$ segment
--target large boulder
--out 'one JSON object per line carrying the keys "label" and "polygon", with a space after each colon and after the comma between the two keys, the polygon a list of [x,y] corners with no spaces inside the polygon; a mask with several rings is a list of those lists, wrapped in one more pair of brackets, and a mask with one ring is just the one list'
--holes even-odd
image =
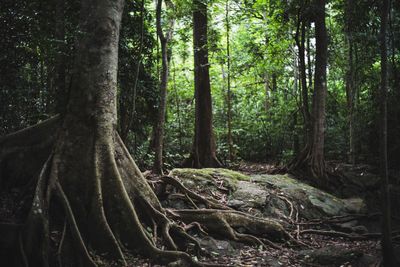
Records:
{"label": "large boulder", "polygon": [[175,169],[169,174],[182,181],[185,186],[196,191],[213,197],[222,195],[228,205],[238,210],[249,212],[259,216],[282,218],[290,216],[290,210],[297,209],[299,212],[299,217],[306,219],[343,215],[351,213],[359,213],[364,212],[365,208],[364,202],[361,198],[342,199],[334,196],[321,190],[299,181],[289,175],[253,175],[249,176],[231,170],[206,168],[208,169]]}
{"label": "large boulder", "polygon": [[[290,206],[287,202],[288,199],[294,206],[298,208],[300,216],[306,219],[312,219],[316,218],[343,215],[351,213],[361,213],[365,211],[366,207],[364,201],[360,198],[356,198],[342,199],[302,182],[297,180],[291,175],[286,174],[284,175],[256,175],[251,177],[253,182],[262,187],[270,193],[267,199],[266,208],[264,212],[268,214],[273,214],[277,212],[276,208],[282,207],[282,203],[284,202],[286,206]],[[287,216],[289,211],[283,210]],[[231,197],[235,197],[234,193]]]}

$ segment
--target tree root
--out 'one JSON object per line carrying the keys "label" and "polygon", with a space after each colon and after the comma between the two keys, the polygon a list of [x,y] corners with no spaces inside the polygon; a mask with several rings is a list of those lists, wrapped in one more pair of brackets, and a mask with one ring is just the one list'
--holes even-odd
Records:
{"label": "tree root", "polygon": [[[275,221],[253,217],[241,212],[231,210],[215,200],[206,198],[188,189],[173,177],[165,176],[161,178],[163,182],[171,185],[181,191],[190,202],[205,204],[209,209],[170,211],[163,208],[149,185],[137,167],[117,134],[103,135],[83,133],[79,135],[66,133],[62,127],[60,132],[49,140],[56,140],[53,145],[51,141],[46,142],[47,160],[41,162],[41,169],[39,174],[35,180],[36,171],[30,174],[30,179],[27,183],[36,184],[31,207],[19,241],[22,258],[21,266],[39,266],[47,267],[51,264],[81,266],[98,266],[97,257],[116,262],[121,266],[127,266],[124,250],[135,250],[160,263],[180,262],[187,266],[218,266],[198,262],[187,252],[188,244],[193,244],[194,251],[198,256],[202,252],[200,242],[186,231],[191,227],[196,227],[202,232],[257,246],[281,248],[270,240],[281,240],[290,236],[279,223]],[[54,120],[26,130],[34,136],[45,136],[48,131],[53,131],[58,122]],[[60,232],[57,248],[51,250],[50,232]],[[16,151],[7,145],[6,148],[0,147],[3,159],[12,160],[5,151]],[[24,137],[26,132],[22,132],[2,140]],[[31,140],[28,145],[34,147],[35,142],[41,142],[38,137]],[[91,130],[78,126],[77,131]],[[187,228],[178,224],[175,220],[186,224]],[[12,173],[8,177],[2,176],[10,180],[14,179]],[[161,250],[164,245],[168,250]],[[18,143],[17,139],[10,143]],[[18,162],[23,166],[26,162]],[[80,136],[88,137],[83,140]]]}
{"label": "tree root", "polygon": [[[277,249],[281,248],[267,239],[263,241],[254,235],[258,235],[278,240],[288,237],[288,234],[280,224],[272,220],[261,219],[238,211],[209,209],[202,209],[200,210],[168,210],[169,213],[174,219],[181,220],[185,223],[194,223],[202,226],[206,232],[221,236],[235,241],[242,242],[254,245],[266,247],[270,246]],[[240,234],[239,230],[244,232]]]}
{"label": "tree root", "polygon": [[230,209],[230,208],[226,206],[221,204],[215,200],[213,199],[208,199],[192,191],[187,188],[180,182],[175,178],[171,176],[162,176],[161,179],[164,183],[169,184],[181,191],[181,192],[185,194],[186,198],[195,206],[196,206],[193,202],[193,200],[195,200],[202,203],[206,205],[207,208],[218,209]]}
{"label": "tree root", "polygon": [[[78,249],[83,257],[84,258],[85,266],[91,267],[95,267],[96,265],[89,253],[87,248],[84,242],[76,222],[72,209],[66,196],[60,184],[57,181],[56,186],[56,191],[61,201],[65,211],[66,215],[72,234],[72,236]],[[60,242],[60,246],[58,251],[61,256],[61,251],[64,240],[65,239],[66,223],[65,224],[62,238]]]}
{"label": "tree root", "polygon": [[[302,235],[309,234],[313,234],[326,236],[331,237],[341,237],[346,238],[350,240],[360,240],[377,239],[381,238],[382,234],[380,233],[376,233],[356,234],[351,234],[343,232],[335,231],[319,230],[313,229],[309,229],[307,230],[300,231],[301,236]],[[395,236],[400,233],[400,231],[393,231],[391,236]]]}

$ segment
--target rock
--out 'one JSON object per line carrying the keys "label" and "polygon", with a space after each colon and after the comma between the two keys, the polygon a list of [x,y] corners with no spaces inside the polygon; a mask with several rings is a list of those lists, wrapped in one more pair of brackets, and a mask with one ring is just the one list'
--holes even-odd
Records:
{"label": "rock", "polygon": [[214,256],[221,256],[228,255],[228,256],[235,252],[236,246],[242,247],[244,245],[239,243],[232,241],[221,240],[215,239],[209,236],[200,239],[200,243],[202,247],[203,248],[209,253]]}
{"label": "rock", "polygon": [[[313,219],[322,217],[342,215],[350,213],[361,213],[365,211],[366,207],[364,202],[361,198],[345,199],[341,199],[328,193],[296,180],[289,175],[257,175],[252,177],[252,180],[257,182],[265,188],[274,188],[279,192],[281,192],[291,200],[299,209],[300,216],[307,219]],[[280,198],[277,194],[275,198]],[[283,213],[287,214],[287,211]]]}
{"label": "rock", "polygon": [[236,189],[230,196],[228,202],[228,206],[230,203],[239,201],[244,203],[241,208],[252,208],[261,209],[265,204],[266,197],[269,193],[262,187],[257,184],[245,181],[238,181]]}
{"label": "rock", "polygon": [[227,205],[232,208],[237,209],[243,209],[241,208],[245,207],[246,203],[243,201],[235,199],[230,199],[232,200],[228,200]]}
{"label": "rock", "polygon": [[199,188],[206,189],[203,187],[213,187],[214,190],[216,186],[221,190],[225,190],[229,192],[232,192],[236,190],[236,186],[238,181],[249,180],[250,177],[235,171],[230,170],[221,168],[209,168],[199,169],[182,168],[178,169],[173,169],[170,174],[172,176],[179,177],[183,184],[189,188],[194,189]]}
{"label": "rock", "polygon": [[355,184],[359,190],[368,189],[374,189],[379,188],[380,183],[380,179],[379,175],[374,174],[372,166],[364,165],[339,164],[336,169],[342,172],[345,177],[345,182]]}
{"label": "rock", "polygon": [[176,169],[172,170],[171,174],[179,179],[189,188],[202,193],[222,191],[228,195],[227,206],[243,211],[250,212],[255,215],[259,216],[280,218],[289,217],[291,210],[291,205],[299,210],[299,217],[306,219],[314,219],[324,217],[343,215],[351,213],[361,213],[365,211],[366,206],[364,202],[361,198],[342,199],[294,179],[291,175],[267,175],[267,174],[248,176],[234,171],[223,169],[209,169]]}
{"label": "rock", "polygon": [[349,249],[338,246],[329,246],[314,250],[303,250],[298,253],[299,257],[304,261],[322,266],[327,266],[325,265],[334,266],[340,266],[343,264],[351,262],[362,257],[363,253],[356,249]]}

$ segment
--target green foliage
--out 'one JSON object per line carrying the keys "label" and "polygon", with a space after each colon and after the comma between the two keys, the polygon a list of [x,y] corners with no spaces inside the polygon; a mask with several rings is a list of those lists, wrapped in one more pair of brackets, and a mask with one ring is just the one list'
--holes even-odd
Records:
{"label": "green foliage", "polygon": [[[304,146],[304,125],[301,104],[298,63],[298,50],[294,40],[300,11],[311,19],[314,11],[310,1],[247,0],[243,1],[228,1],[229,21],[231,104],[233,149],[237,160],[288,162]],[[74,41],[78,36],[79,0],[65,1],[65,40],[57,40],[54,26],[57,22],[56,3],[48,0],[16,1],[6,0],[0,6],[0,49],[4,52],[0,58],[0,136],[40,121],[54,114],[56,109],[56,59],[60,52],[60,44],[65,45],[66,84],[68,88],[72,78],[74,59]],[[380,82],[379,29],[379,9],[376,1],[362,1],[333,0],[327,4],[327,24],[329,35],[328,90],[325,152],[328,159],[346,160],[349,149],[349,110],[346,92],[346,79],[349,68],[349,42],[354,48],[355,85],[356,89],[354,116],[357,160],[364,162],[376,162],[377,148],[377,94]],[[160,46],[156,37],[154,3],[146,0],[142,19],[141,0],[128,0],[126,4],[121,33],[118,81],[119,85],[119,114],[121,124],[127,110],[135,103],[135,110],[127,138],[128,147],[143,168],[151,166],[153,158],[152,151],[151,132],[157,113]],[[194,132],[193,48],[192,41],[192,0],[175,0],[175,13],[168,13],[163,16],[176,16],[176,26],[170,48],[171,54],[165,139],[165,161],[168,168],[179,165],[190,153]],[[216,136],[218,157],[224,162],[228,163],[227,99],[228,71],[226,0],[208,1],[209,24],[208,39],[211,84],[212,90],[214,131]],[[389,53],[390,85],[388,110],[389,158],[393,166],[400,166],[400,140],[400,107],[398,103],[400,96],[400,8],[399,1],[392,1],[389,31]],[[313,73],[315,44],[314,24],[307,26],[309,42],[307,50],[307,78]],[[310,101],[313,90],[312,85],[309,89]],[[136,95],[132,94],[136,83]],[[143,44],[141,38],[143,28]]]}

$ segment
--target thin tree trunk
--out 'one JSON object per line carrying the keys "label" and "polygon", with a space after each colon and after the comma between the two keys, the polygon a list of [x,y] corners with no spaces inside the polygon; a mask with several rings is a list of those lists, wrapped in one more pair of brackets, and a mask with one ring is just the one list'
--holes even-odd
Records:
{"label": "thin tree trunk", "polygon": [[[298,48],[299,54],[299,67],[300,71],[301,91],[302,107],[304,123],[304,144],[310,142],[311,136],[310,138],[311,128],[311,118],[309,109],[308,90],[307,84],[306,63],[305,52],[306,26],[306,22],[304,18],[299,13],[298,18],[298,26],[295,38],[296,44]],[[300,37],[298,36],[300,32]]]}
{"label": "thin tree trunk", "polygon": [[56,16],[55,32],[55,36],[57,40],[57,52],[55,60],[55,89],[56,101],[55,108],[57,113],[63,114],[65,111],[68,99],[68,94],[66,86],[66,55],[65,30],[65,1],[61,0],[56,0],[56,8],[55,12]]}
{"label": "thin tree trunk", "polygon": [[[298,132],[296,128],[298,122],[297,115],[297,111],[295,111],[293,115],[292,125],[293,141],[293,151],[294,155],[298,155],[300,151],[299,137]],[[299,68],[298,59],[296,53],[294,53],[293,65],[294,75],[294,91],[297,99],[297,97],[300,81],[299,72]],[[299,109],[301,108],[300,106]]]}
{"label": "thin tree trunk", "polygon": [[380,101],[380,168],[380,172],[382,180],[382,208],[383,212],[382,223],[382,246],[383,262],[385,267],[398,266],[399,262],[396,261],[396,257],[394,253],[391,231],[391,206],[388,171],[387,138],[387,104],[388,82],[388,56],[387,33],[388,18],[390,9],[389,0],[382,0],[381,9],[380,43],[381,65],[381,78]]}
{"label": "thin tree trunk", "polygon": [[233,145],[232,132],[232,116],[231,93],[231,69],[230,46],[230,31],[229,8],[229,0],[226,0],[226,37],[227,67],[227,125],[228,133],[227,137],[228,145],[228,157],[231,163],[234,159]]}
{"label": "thin tree trunk", "polygon": [[182,125],[181,118],[180,103],[178,91],[176,84],[176,70],[174,61],[172,61],[173,65],[173,87],[175,94],[175,100],[177,116],[178,124],[178,132],[179,148],[182,149]]}
{"label": "thin tree trunk", "polygon": [[[142,60],[142,53],[144,46],[144,33],[145,29],[144,22],[145,16],[144,12],[145,0],[141,0],[141,23],[140,32],[141,36],[140,39],[139,54],[138,52],[139,57],[134,72],[134,83],[132,88],[128,90],[126,100],[127,103],[120,103],[121,106],[121,113],[123,109],[125,114],[121,114],[121,118],[120,123],[120,134],[121,138],[124,142],[126,141],[134,119],[135,117],[136,108],[137,88],[140,72],[140,68]],[[125,98],[120,100],[125,101]],[[125,105],[125,109],[122,108]]]}
{"label": "thin tree trunk", "polygon": [[[162,0],[158,0],[156,13],[157,33],[160,40],[161,46],[162,65],[161,72],[161,80],[159,88],[160,92],[160,98],[158,110],[158,117],[157,122],[154,128],[154,141],[155,157],[153,165],[153,172],[158,174],[162,174],[163,172],[162,168],[163,164],[163,145],[165,119],[166,111],[167,97],[167,93],[169,70],[169,65],[168,44],[172,37],[173,30],[174,24],[174,19],[170,19],[168,32],[165,36],[161,24],[161,20]],[[166,4],[172,9],[172,3],[168,0],[166,0]]]}
{"label": "thin tree trunk", "polygon": [[355,101],[355,97],[356,91],[354,70],[353,47],[352,41],[349,38],[349,67],[346,79],[346,94],[348,111],[349,131],[349,150],[348,154],[350,163],[355,165],[355,132],[354,117]]}
{"label": "thin tree trunk", "polygon": [[355,64],[354,55],[355,47],[353,39],[353,27],[352,29],[353,22],[353,18],[355,10],[354,5],[354,1],[348,0],[347,3],[345,12],[347,25],[346,30],[346,37],[349,49],[348,52],[348,68],[346,76],[346,95],[348,112],[349,132],[349,146],[348,159],[351,164],[355,164],[355,127],[354,123],[355,123],[354,113],[355,107],[355,100],[357,87],[356,86]]}
{"label": "thin tree trunk", "polygon": [[311,44],[311,40],[310,42],[311,36],[310,38],[311,32],[311,23],[308,23],[308,29],[306,37],[307,39],[307,58],[308,74],[309,90],[311,90],[313,86],[313,70],[312,68],[313,64],[311,54],[311,48],[312,50]]}

